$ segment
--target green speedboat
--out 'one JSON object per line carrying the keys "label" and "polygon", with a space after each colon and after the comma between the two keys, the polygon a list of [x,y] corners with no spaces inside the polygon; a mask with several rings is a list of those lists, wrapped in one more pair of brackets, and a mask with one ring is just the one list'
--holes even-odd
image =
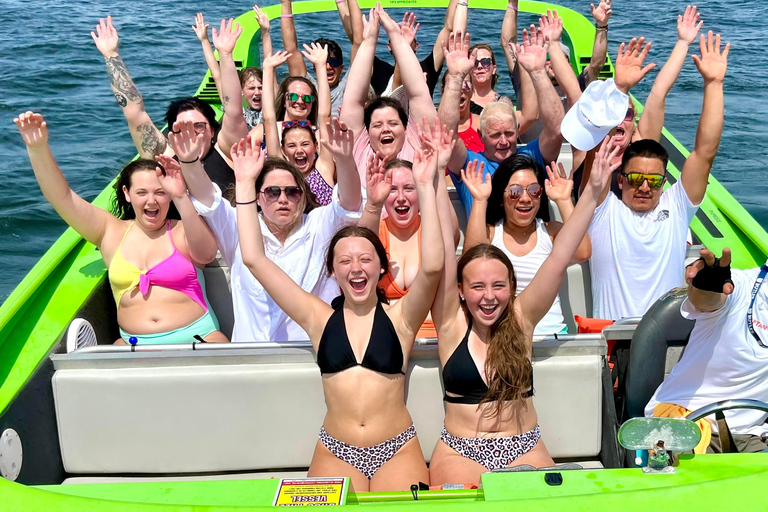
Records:
{"label": "green speedboat", "polygon": [[[281,480],[305,478],[325,410],[319,374],[309,342],[178,345],[161,350],[112,346],[117,336],[116,312],[100,253],[69,228],[53,245],[0,308],[0,470],[0,510],[123,511],[202,511],[251,509],[274,506]],[[342,506],[375,505],[381,510],[410,505],[433,510],[476,508],[480,510],[639,510],[651,506],[720,507],[724,510],[764,510],[768,501],[768,454],[681,455],[674,473],[648,474],[634,464],[636,451],[622,448],[617,441],[620,415],[636,416],[657,384],[629,364],[635,383],[617,414],[605,339],[652,343],[642,321],[619,322],[602,333],[540,338],[534,344],[535,397],[543,438],[559,466],[548,470],[486,473],[481,488],[359,494],[346,486],[341,493]],[[715,179],[711,177],[707,196],[691,226],[694,242],[691,255],[702,245],[717,251],[730,246],[738,269],[762,265],[768,255],[768,235]],[[407,378],[407,405],[413,417],[427,462],[441,430],[444,415],[436,340],[417,340]],[[589,62],[595,27],[579,13],[559,7],[576,72]],[[573,265],[561,292],[564,317],[591,315],[588,265]],[[205,268],[208,295],[227,335],[233,323],[228,270],[222,261]],[[252,13],[237,18],[244,30],[234,54],[238,66],[258,65],[260,37]],[[673,322],[680,291],[662,298],[647,316],[657,325]],[[677,178],[688,153],[665,129],[662,142],[670,153],[670,182]],[[67,343],[78,340],[78,318],[90,321],[100,344],[68,353]],[[384,8],[445,8],[449,0],[384,0]],[[337,9],[333,0],[294,2],[295,16]],[[209,73],[195,94],[218,107],[218,96]],[[520,1],[520,11],[539,14],[555,5]],[[472,8],[504,10],[503,1],[473,0]],[[93,202],[107,208],[113,190],[108,186]],[[664,340],[659,364],[662,380],[668,340]],[[279,16],[279,5],[263,9],[272,18]],[[373,7],[374,0],[362,0],[362,8]],[[603,71],[604,78],[612,75],[610,62]]]}

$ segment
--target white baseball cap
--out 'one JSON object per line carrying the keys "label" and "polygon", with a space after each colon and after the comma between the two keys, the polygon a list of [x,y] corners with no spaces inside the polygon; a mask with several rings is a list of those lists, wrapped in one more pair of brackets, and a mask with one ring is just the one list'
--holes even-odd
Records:
{"label": "white baseball cap", "polygon": [[588,151],[596,147],[611,130],[624,121],[629,104],[629,96],[617,89],[613,79],[602,81],[594,81],[588,86],[574,106],[566,113],[561,124],[561,134],[574,148],[584,151]]}

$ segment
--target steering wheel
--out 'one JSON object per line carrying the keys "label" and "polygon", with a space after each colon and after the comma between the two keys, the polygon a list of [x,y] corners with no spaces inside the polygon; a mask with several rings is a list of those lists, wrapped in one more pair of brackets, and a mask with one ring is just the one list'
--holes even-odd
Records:
{"label": "steering wheel", "polygon": [[757,400],[747,399],[735,399],[717,402],[698,409],[690,413],[686,418],[695,422],[713,414],[715,414],[718,427],[721,450],[724,453],[738,453],[734,440],[725,419],[724,411],[736,409],[748,409],[757,410],[768,413],[768,404]]}

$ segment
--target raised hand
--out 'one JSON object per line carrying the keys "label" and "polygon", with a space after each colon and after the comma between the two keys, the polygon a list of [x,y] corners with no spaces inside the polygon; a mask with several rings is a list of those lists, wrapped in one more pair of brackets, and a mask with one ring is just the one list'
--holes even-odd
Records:
{"label": "raised hand", "polygon": [[387,159],[384,155],[378,154],[371,154],[368,160],[368,166],[366,172],[366,185],[367,201],[371,204],[378,207],[383,205],[391,192],[392,186],[392,172],[386,170]]}
{"label": "raised hand", "polygon": [[532,24],[529,31],[524,29],[522,33],[522,45],[518,44],[515,46],[518,63],[530,74],[534,72],[544,70],[546,62],[548,43],[543,34]]}
{"label": "raised hand", "polygon": [[432,146],[424,145],[420,150],[416,150],[414,154],[413,169],[414,180],[417,185],[427,185],[432,186],[437,169],[437,150]]}
{"label": "raised hand", "polygon": [[322,46],[314,41],[311,45],[303,44],[304,49],[301,53],[307,60],[313,64],[316,69],[319,69],[325,72],[325,67],[328,56],[328,49],[326,44]]}
{"label": "raised hand", "polygon": [[175,159],[166,155],[158,155],[156,159],[159,165],[156,168],[156,174],[161,186],[172,199],[183,197],[187,192],[187,188],[186,183],[183,177],[180,165]]}
{"label": "raised hand", "polygon": [[239,37],[243,30],[239,23],[230,18],[228,21],[222,19],[219,31],[214,28],[212,29],[213,43],[219,52],[232,53]]}
{"label": "raised hand", "polygon": [[546,14],[541,16],[539,22],[539,31],[545,38],[549,40],[549,44],[556,44],[560,41],[563,29],[562,19],[558,15],[556,10],[547,10]]}
{"label": "raised hand", "polygon": [[202,158],[203,144],[204,133],[196,133],[193,121],[176,121],[168,133],[168,140],[174,152],[181,162],[190,163]]}
{"label": "raised hand", "polygon": [[443,42],[442,47],[445,58],[447,69],[449,74],[456,76],[466,77],[474,67],[477,52],[476,48],[470,56],[468,53],[470,46],[471,37],[469,33],[463,35],[459,32],[454,32],[449,35],[447,43]]}
{"label": "raised hand", "polygon": [[703,34],[700,37],[700,45],[701,57],[694,55],[692,57],[700,73],[704,79],[705,83],[714,82],[723,82],[727,69],[727,59],[730,48],[730,43],[726,44],[721,53],[721,37],[719,33],[713,38],[713,32],[709,31],[706,38]]}
{"label": "raised hand", "polygon": [[380,20],[381,24],[387,33],[389,34],[400,31],[400,27],[386,12],[382,7],[380,3],[377,3],[376,10],[378,17]]}
{"label": "raised hand", "polygon": [[328,151],[329,151],[335,160],[348,159],[352,158],[355,136],[353,130],[349,129],[345,123],[340,121],[338,117],[334,117],[331,122],[326,123],[326,128],[327,140],[321,137],[320,144]]}
{"label": "raised hand", "polygon": [[104,57],[110,57],[118,55],[118,35],[116,30],[113,25],[111,14],[106,20],[100,18],[99,23],[96,27],[96,32],[91,31],[91,36],[95,43],[97,48]]}
{"label": "raised hand", "polygon": [[48,136],[47,125],[41,114],[31,112],[31,110],[21,114],[13,120],[17,127],[24,141],[25,145],[29,148],[45,147],[48,143]]}
{"label": "raised hand", "polygon": [[236,182],[255,182],[263,168],[265,157],[265,152],[259,146],[254,150],[250,134],[247,137],[234,144],[231,149],[231,154],[234,165],[234,170]]}
{"label": "raised hand", "polygon": [[380,27],[380,20],[378,11],[374,8],[370,9],[368,18],[363,14],[363,38],[366,40],[372,40],[376,41],[378,39]]}
{"label": "raised hand", "polygon": [[195,25],[191,25],[199,41],[203,42],[208,40],[208,32],[209,24],[205,24],[203,13],[196,13],[195,21]]}
{"label": "raised hand", "polygon": [[450,161],[451,155],[456,141],[453,136],[453,130],[447,130],[447,126],[441,124],[439,117],[436,117],[433,124],[430,124],[428,119],[425,115],[421,125],[417,125],[417,130],[421,146],[428,152],[436,151],[438,156],[437,165],[439,169],[446,169]]}
{"label": "raised hand", "polygon": [[722,254],[722,258],[716,258],[715,254],[707,249],[700,250],[700,258],[686,267],[685,274],[685,280],[687,284],[704,291],[711,291],[728,295],[734,291],[734,286],[731,280],[730,266],[732,257],[730,248],[724,248]]}
{"label": "raised hand", "polygon": [[415,39],[418,30],[421,24],[416,23],[416,17],[414,13],[406,12],[403,17],[403,20],[400,24],[400,32],[403,37],[408,45],[411,46]]}
{"label": "raised hand", "polygon": [[612,14],[611,1],[613,0],[601,0],[596,8],[594,4],[590,4],[591,13],[595,21],[597,26],[603,27],[607,25],[610,18]]}
{"label": "raised hand", "polygon": [[640,37],[639,39],[633,38],[628,44],[622,43],[620,45],[617,58],[614,64],[615,72],[615,85],[622,92],[627,93],[642,80],[642,78],[650,72],[657,64],[651,63],[643,67],[643,63],[651,47],[651,42],[644,45],[645,37]]}
{"label": "raised hand", "polygon": [[276,68],[285,63],[292,54],[285,51],[279,51],[274,54],[270,53],[266,54],[262,62],[262,68],[266,68],[268,67],[272,69]]}
{"label": "raised hand", "polygon": [[255,12],[255,18],[261,29],[262,30],[269,30],[270,24],[270,20],[268,16],[260,9],[258,5],[254,5],[253,8]]}
{"label": "raised hand", "polygon": [[573,182],[572,177],[567,177],[562,163],[557,164],[553,161],[546,168],[548,179],[545,180],[545,186],[548,198],[555,202],[564,201],[571,201],[571,194],[573,187]]}
{"label": "raised hand", "polygon": [[476,159],[467,164],[466,169],[461,170],[462,181],[470,192],[474,200],[480,202],[487,201],[491,194],[492,186],[491,175],[489,174],[485,178],[484,167],[484,162],[480,162]]}
{"label": "raised hand", "polygon": [[612,173],[621,166],[621,159],[615,161],[621,147],[615,144],[614,137],[609,136],[605,137],[595,157],[587,188],[591,188],[593,194],[598,195],[603,191],[610,181]]}
{"label": "raised hand", "polygon": [[678,39],[691,45],[695,40],[703,23],[703,20],[699,21],[700,14],[695,6],[688,5],[684,14],[682,15],[678,15],[677,27]]}

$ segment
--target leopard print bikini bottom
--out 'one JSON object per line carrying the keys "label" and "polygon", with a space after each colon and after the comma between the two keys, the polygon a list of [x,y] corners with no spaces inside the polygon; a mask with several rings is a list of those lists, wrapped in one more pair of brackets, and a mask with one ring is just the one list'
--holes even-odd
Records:
{"label": "leopard print bikini bottom", "polygon": [[480,464],[492,471],[507,467],[509,464],[534,448],[541,436],[538,424],[534,429],[522,434],[507,437],[489,438],[468,438],[452,436],[444,427],[441,434],[441,440],[448,446],[463,456]]}
{"label": "leopard print bikini bottom", "polygon": [[321,427],[319,438],[323,445],[338,458],[354,467],[370,480],[378,470],[396,454],[408,441],[416,436],[415,426],[411,424],[404,432],[390,439],[370,447],[359,447],[347,444],[334,438]]}

